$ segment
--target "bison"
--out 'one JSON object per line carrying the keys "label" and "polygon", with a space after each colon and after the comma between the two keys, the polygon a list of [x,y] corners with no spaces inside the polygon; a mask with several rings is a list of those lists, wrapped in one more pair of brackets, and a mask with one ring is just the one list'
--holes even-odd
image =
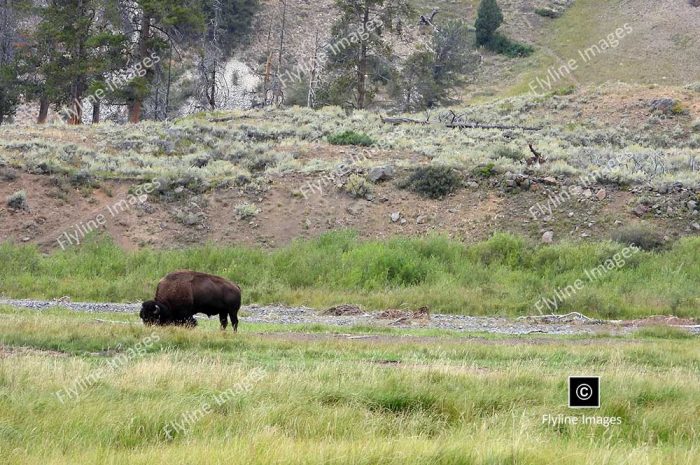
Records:
{"label": "bison", "polygon": [[222,330],[226,329],[230,317],[234,333],[237,332],[238,322],[237,314],[241,304],[241,292],[238,285],[224,278],[208,274],[185,270],[173,272],[164,277],[158,284],[155,299],[143,302],[140,317],[146,325],[173,325],[196,326],[196,321],[192,315],[199,313],[205,313],[208,317],[218,313]]}

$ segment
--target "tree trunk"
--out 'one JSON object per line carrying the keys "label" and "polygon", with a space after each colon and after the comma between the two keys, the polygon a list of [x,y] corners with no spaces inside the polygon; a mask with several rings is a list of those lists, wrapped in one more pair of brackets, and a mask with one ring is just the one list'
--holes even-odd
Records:
{"label": "tree trunk", "polygon": [[210,108],[211,110],[215,110],[216,106],[215,96],[216,88],[216,68],[217,64],[215,60],[212,71],[212,73],[210,95],[209,102]]}
{"label": "tree trunk", "polygon": [[128,104],[128,121],[135,124],[140,122],[141,114],[141,110],[142,102],[140,98],[134,100]]}
{"label": "tree trunk", "polygon": [[92,114],[92,124],[99,124],[100,122],[100,116],[101,104],[99,100],[100,99],[95,99],[95,102],[93,103]]}
{"label": "tree trunk", "polygon": [[172,64],[172,40],[173,39],[169,38],[169,52],[168,71],[167,84],[165,101],[164,114],[164,119],[167,120],[168,118],[169,103],[170,97],[170,92],[172,80],[171,70]]}
{"label": "tree trunk", "polygon": [[13,42],[15,38],[15,29],[16,25],[12,17],[13,7],[10,0],[6,0],[4,1],[0,1],[0,64],[6,64],[12,60],[14,52]]}
{"label": "tree trunk", "polygon": [[312,67],[309,79],[307,98],[307,107],[313,108],[314,104],[314,97],[315,95],[314,86],[316,79],[318,61],[319,43],[319,34],[317,29],[315,32],[314,48],[314,52],[312,62]]}
{"label": "tree trunk", "polygon": [[[367,64],[367,43],[363,39],[361,46],[357,72],[357,80],[358,78],[357,87],[358,91],[357,102],[357,107],[364,110],[366,97],[366,86]],[[369,21],[369,6],[366,1],[363,16],[363,30],[367,30],[367,25]]]}
{"label": "tree trunk", "polygon": [[277,74],[278,78],[281,74],[283,53],[284,41],[285,32],[286,24],[286,16],[287,4],[286,0],[281,0],[283,7],[282,15],[279,48],[278,61]]}
{"label": "tree trunk", "polygon": [[49,101],[47,97],[42,95],[40,98],[40,104],[39,113],[37,121],[37,124],[45,124],[47,120],[49,107]]}
{"label": "tree trunk", "polygon": [[267,38],[266,52],[267,58],[264,74],[263,83],[262,93],[263,97],[263,106],[267,106],[267,95],[270,85],[269,87],[271,68],[272,64],[273,52],[271,48],[271,41],[272,21],[271,19],[269,26]]}
{"label": "tree trunk", "polygon": [[68,124],[73,125],[78,125],[82,123],[82,119],[83,109],[81,101],[80,83],[77,77],[71,85],[71,104],[72,110],[68,120]]}
{"label": "tree trunk", "polygon": [[70,116],[68,120],[68,124],[73,125],[78,125],[82,123],[82,116],[83,112],[82,106],[78,98],[73,98],[72,109]]}
{"label": "tree trunk", "polygon": [[[150,29],[151,17],[144,12],[142,20],[139,34],[138,57],[141,62],[148,56],[148,40],[150,37]],[[131,123],[136,123],[140,122],[143,103],[143,95],[136,94],[128,104],[128,121]],[[150,71],[150,67],[147,72],[147,75]]]}

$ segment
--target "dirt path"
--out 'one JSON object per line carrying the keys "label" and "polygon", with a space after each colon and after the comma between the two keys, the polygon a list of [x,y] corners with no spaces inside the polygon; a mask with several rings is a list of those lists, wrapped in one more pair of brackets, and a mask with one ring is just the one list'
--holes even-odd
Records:
{"label": "dirt path", "polygon": [[[319,324],[343,327],[362,326],[373,326],[377,327],[442,329],[473,333],[483,332],[487,333],[511,335],[540,334],[565,335],[593,335],[602,333],[616,335],[629,333],[643,327],[658,325],[667,325],[685,329],[700,336],[700,322],[676,317],[653,317],[641,320],[597,320],[588,318],[580,314],[534,316],[514,318],[412,313],[398,310],[367,313],[349,305],[336,307],[332,312],[321,312],[305,307],[290,307],[278,305],[250,305],[242,308],[240,314],[242,324],[250,323],[301,324]],[[138,313],[140,306],[136,304],[112,303],[91,303],[52,301],[0,299],[0,304],[20,308],[27,308],[39,311],[59,307],[81,312],[97,312]]]}

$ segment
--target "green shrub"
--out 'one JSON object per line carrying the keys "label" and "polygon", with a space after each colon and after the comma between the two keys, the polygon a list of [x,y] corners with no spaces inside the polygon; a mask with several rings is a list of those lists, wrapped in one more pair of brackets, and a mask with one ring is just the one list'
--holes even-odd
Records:
{"label": "green shrub", "polygon": [[516,148],[509,146],[502,146],[496,149],[495,154],[496,158],[504,158],[516,161],[521,161],[524,157],[523,152]]}
{"label": "green shrub", "polygon": [[613,234],[613,239],[618,242],[627,245],[632,245],[647,251],[657,249],[663,246],[664,242],[663,238],[659,232],[646,225],[640,224],[636,224],[623,227]]}
{"label": "green shrub", "polygon": [[458,172],[451,167],[440,165],[429,165],[431,166],[420,167],[416,169],[404,180],[399,183],[399,188],[406,188],[425,196],[435,199],[440,199],[453,192],[462,186],[462,179]]}
{"label": "green shrub", "polygon": [[358,133],[354,131],[345,131],[345,132],[332,135],[328,137],[328,142],[333,145],[349,145],[370,146],[374,144],[374,140],[369,136],[363,133]]}
{"label": "green shrub", "polygon": [[73,186],[80,187],[87,187],[94,188],[99,187],[99,182],[96,177],[95,177],[85,170],[83,170],[73,173],[70,177],[70,181]]}
{"label": "green shrub", "polygon": [[561,15],[560,14],[559,12],[553,9],[549,8],[537,8],[536,10],[535,8],[535,13],[541,16],[551,18],[557,18]]}
{"label": "green shrub", "polygon": [[170,173],[165,176],[155,180],[158,186],[155,192],[159,195],[167,199],[177,199],[188,195],[192,193],[199,194],[209,191],[210,185],[198,169],[190,169],[178,172]]}
{"label": "green shrub", "polygon": [[[10,168],[0,167],[0,180],[6,181],[10,182],[16,180],[18,176],[16,171],[14,169]],[[700,128],[700,120],[698,120],[698,125]]]}
{"label": "green shrub", "polygon": [[494,163],[490,162],[485,165],[481,166],[480,166],[474,169],[474,174],[484,177],[491,177],[497,174]]}
{"label": "green shrub", "polygon": [[673,115],[685,115],[689,113],[689,111],[680,101],[676,101],[671,108],[670,111]]}
{"label": "green shrub", "polygon": [[276,166],[277,162],[277,158],[271,154],[255,154],[249,158],[244,160],[242,164],[245,168],[252,172],[258,172],[265,171],[267,168]]}
{"label": "green shrub", "polygon": [[570,85],[558,88],[552,91],[552,95],[560,96],[569,95],[573,94],[576,90],[576,86],[572,84]]}
{"label": "green shrub", "polygon": [[490,50],[507,56],[511,58],[524,57],[531,55],[534,51],[534,47],[514,41],[501,34],[495,34],[486,45]]}
{"label": "green shrub", "polygon": [[344,191],[351,195],[352,197],[357,198],[363,198],[372,193],[372,186],[370,182],[364,177],[356,174],[352,174],[347,181],[343,187]]}
{"label": "green shrub", "polygon": [[17,210],[27,210],[28,208],[26,192],[23,190],[14,193],[6,198],[6,203],[8,207]]}
{"label": "green shrub", "polygon": [[687,85],[686,88],[692,91],[700,93],[700,81],[698,81]]}
{"label": "green shrub", "polygon": [[254,217],[259,213],[259,209],[257,208],[255,204],[247,203],[238,204],[234,209],[238,219],[245,220],[250,219]]}

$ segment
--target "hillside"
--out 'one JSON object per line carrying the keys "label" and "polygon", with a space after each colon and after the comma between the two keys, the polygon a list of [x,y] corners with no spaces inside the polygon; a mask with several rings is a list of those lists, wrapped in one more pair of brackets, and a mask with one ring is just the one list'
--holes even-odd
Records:
{"label": "hillside", "polygon": [[[608,82],[666,86],[683,86],[700,80],[700,9],[683,0],[500,0],[505,20],[500,30],[513,39],[534,46],[534,54],[525,58],[508,58],[480,48],[481,64],[467,75],[463,83],[449,92],[455,102],[470,103],[527,93],[542,94],[575,86],[582,89]],[[260,104],[263,97],[261,87],[268,59],[271,73],[288,70],[294,73],[297,65],[310,63],[316,44],[329,44],[330,29],[338,15],[333,0],[323,0],[311,3],[305,0],[289,0],[286,15],[278,1],[263,1],[254,19],[250,39],[241,42],[219,73],[220,87],[217,97],[219,107],[229,109]],[[417,49],[425,48],[431,39],[432,27],[419,25],[419,16],[438,9],[433,23],[439,28],[449,20],[458,19],[474,25],[478,4],[478,0],[412,0],[413,12],[403,25],[401,34],[384,35],[394,54],[392,59],[399,68],[404,59]],[[178,58],[173,64],[173,80],[170,95],[170,118],[184,116],[209,107],[193,97],[198,80],[196,47],[179,46],[177,50]],[[38,103],[34,100],[21,104],[14,119],[21,124],[32,124],[37,118]],[[284,92],[286,102],[306,102],[305,82],[286,85]],[[387,88],[381,86],[372,107],[393,112],[397,104],[387,94]],[[125,106],[105,103],[103,120],[125,121]],[[48,113],[48,122],[60,121],[53,104]],[[92,105],[87,101],[83,122],[88,123]],[[556,18],[543,16],[537,11],[553,11]]]}
{"label": "hillside", "polygon": [[[314,237],[325,231],[348,228],[357,230],[363,237],[379,238],[398,234],[421,235],[438,232],[473,243],[498,231],[517,233],[538,241],[547,230],[553,232],[554,242],[609,239],[624,226],[648,225],[668,240],[699,232],[700,93],[690,89],[659,89],[616,85],[563,95],[511,98],[461,109],[464,119],[481,123],[539,127],[538,131],[483,129],[449,129],[439,122],[443,115],[431,114],[431,124],[384,125],[377,114],[359,111],[348,118],[340,108],[236,111],[202,114],[172,122],[74,127],[59,125],[40,127],[10,126],[0,129],[0,199],[25,190],[27,209],[0,208],[0,234],[14,241],[37,243],[49,249],[58,248],[57,237],[121,202],[141,183],[158,181],[159,188],[103,225],[111,237],[127,249],[148,245],[163,247],[209,242],[278,246],[298,237]],[[453,193],[433,200],[400,185],[418,166],[450,166],[460,179]],[[329,144],[330,138],[348,130],[369,136],[372,146]],[[654,102],[666,97],[683,112],[664,114],[654,109]],[[530,166],[528,142],[546,159]],[[374,179],[371,170],[386,167],[394,171],[385,179]],[[571,200],[549,203],[571,192]],[[408,115],[419,120],[425,115]]]}
{"label": "hillside", "polygon": [[[558,68],[571,59],[577,59],[579,66],[572,73],[558,81],[554,88],[575,84],[585,86],[618,81],[643,84],[682,85],[700,80],[700,10],[681,0],[503,0],[499,2],[505,19],[502,28],[510,37],[535,45],[536,51],[533,56],[522,59],[508,59],[483,50],[484,62],[465,90],[465,98],[505,94],[513,95],[529,91],[528,84],[538,78],[544,79],[550,67]],[[319,31],[326,38],[333,18],[333,0],[324,0],[311,4],[302,0],[289,2],[292,13],[288,16],[287,51],[295,59],[309,58],[312,48],[313,33]],[[434,21],[437,26],[449,19],[461,19],[473,25],[476,17],[478,0],[412,0],[416,16],[415,21],[405,26],[403,35],[391,42],[399,56],[405,56],[418,43],[424,42],[429,35],[428,27],[418,27],[418,15],[430,13],[434,7],[439,9]],[[273,33],[279,26],[280,14],[278,1],[264,2],[251,47],[242,54],[250,61],[264,51],[271,23]],[[608,40],[608,36],[627,23],[632,32],[619,39],[608,42],[610,47],[595,53],[595,57],[585,62],[578,53]],[[561,17],[553,19],[535,13],[540,7],[561,12]]]}

